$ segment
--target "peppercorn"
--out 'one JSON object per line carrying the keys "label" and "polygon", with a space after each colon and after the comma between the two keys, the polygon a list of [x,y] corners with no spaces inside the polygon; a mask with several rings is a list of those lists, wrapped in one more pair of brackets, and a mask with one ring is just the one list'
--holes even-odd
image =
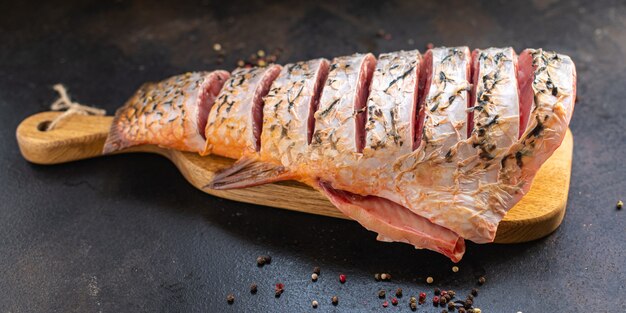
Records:
{"label": "peppercorn", "polygon": [[481,276],[478,280],[478,284],[481,285],[482,285],[486,282],[486,278],[483,276]]}
{"label": "peppercorn", "polygon": [[410,301],[409,306],[412,311],[416,311],[417,309],[417,303],[415,302],[411,302]]}
{"label": "peppercorn", "polygon": [[275,297],[280,297],[280,296],[284,291],[284,285],[281,283],[277,283],[275,286]]}
{"label": "peppercorn", "polygon": [[392,305],[397,306],[398,302],[398,299],[394,297],[394,298],[391,299]]}
{"label": "peppercorn", "polygon": [[376,281],[380,281],[381,279],[381,275],[380,273],[376,273],[374,276],[374,277]]}
{"label": "peppercorn", "polygon": [[257,63],[258,66],[261,67],[265,67],[267,64],[265,60],[264,59],[260,59]]}
{"label": "peppercorn", "polygon": [[474,313],[482,313],[481,309],[477,308],[474,308],[473,312],[474,310]]}
{"label": "peppercorn", "polygon": [[433,277],[429,277],[431,276],[427,277],[426,281],[428,284],[432,284],[434,280]]}
{"label": "peppercorn", "polygon": [[342,274],[339,275],[339,280],[342,284],[346,282],[346,275]]}
{"label": "peppercorn", "polygon": [[263,255],[265,256],[261,256],[264,258],[265,262],[265,264],[271,264],[272,259],[271,256],[267,255]]}
{"label": "peppercorn", "polygon": [[618,201],[616,206],[618,210],[621,210],[623,206],[623,202],[624,201],[620,200]]}
{"label": "peppercorn", "polygon": [[311,275],[311,278],[313,282],[314,282],[318,280],[318,274],[314,273]]}
{"label": "peppercorn", "polygon": [[464,304],[464,307],[467,309],[471,308],[473,304],[473,301],[471,299],[467,299]]}
{"label": "peppercorn", "polygon": [[221,44],[217,43],[216,42],[213,46],[213,50],[216,51],[220,51],[222,48]]}
{"label": "peppercorn", "polygon": [[474,298],[474,296],[470,294],[470,295],[467,296],[467,299],[473,300]]}
{"label": "peppercorn", "polygon": [[387,306],[388,308],[388,301],[384,301],[382,304],[382,306],[386,308]]}
{"label": "peppercorn", "polygon": [[228,304],[233,304],[235,299],[234,295],[232,294],[228,294],[226,299],[227,299]]}
{"label": "peppercorn", "polygon": [[237,66],[240,67],[244,67],[245,63],[243,60],[238,60],[237,62]]}
{"label": "peppercorn", "polygon": [[252,283],[250,287],[250,291],[252,294],[256,294],[257,292],[257,285],[253,283],[253,285]]}
{"label": "peppercorn", "polygon": [[257,54],[259,57],[264,57],[265,55],[265,51],[263,50],[259,50],[258,49]]}
{"label": "peppercorn", "polygon": [[400,288],[399,287],[396,291],[396,296],[400,298],[401,296],[402,298],[403,292],[401,288]]}
{"label": "peppercorn", "polygon": [[331,303],[336,306],[338,305],[338,298],[337,296],[333,296],[331,299]]}
{"label": "peppercorn", "polygon": [[471,290],[471,295],[475,297],[478,295],[478,289],[474,288]]}
{"label": "peppercorn", "polygon": [[456,294],[455,291],[451,290],[448,290],[447,293],[451,298],[454,298]]}
{"label": "peppercorn", "polygon": [[448,294],[444,295],[443,298],[445,298],[448,303],[451,299],[450,295]]}
{"label": "peppercorn", "polygon": [[439,302],[439,303],[441,306],[445,306],[447,302],[447,300],[445,296],[444,297],[440,297]]}
{"label": "peppercorn", "polygon": [[443,296],[447,295],[447,291],[443,290],[441,290],[440,293],[441,296]]}
{"label": "peppercorn", "polygon": [[439,303],[439,298],[438,296],[434,296],[432,300],[433,304],[433,305],[437,306]]}
{"label": "peppercorn", "polygon": [[439,288],[435,288],[434,291],[434,295],[438,296],[442,293],[441,292]]}
{"label": "peppercorn", "polygon": [[442,313],[447,313],[449,312],[445,309],[440,312]]}
{"label": "peppercorn", "polygon": [[416,303],[417,301],[417,299],[413,296],[411,296],[409,300],[409,302],[411,302]]}
{"label": "peppercorn", "polygon": [[419,297],[420,301],[423,302],[426,298],[426,293],[422,292],[420,292]]}
{"label": "peppercorn", "polygon": [[378,297],[382,299],[383,298],[384,298],[386,294],[385,290],[380,290],[378,293]]}
{"label": "peppercorn", "polygon": [[320,275],[321,270],[320,267],[316,266],[315,268],[314,266],[313,273],[314,273],[318,275]]}
{"label": "peppercorn", "polygon": [[257,257],[256,261],[258,266],[262,266],[264,265],[266,261],[264,257],[262,256],[258,256],[260,257]]}
{"label": "peppercorn", "polygon": [[382,273],[381,276],[381,280],[386,281],[390,280],[391,279],[391,275],[387,273]]}
{"label": "peppercorn", "polygon": [[314,300],[312,302],[312,306],[313,308],[317,308],[318,306],[318,301]]}
{"label": "peppercorn", "polygon": [[449,311],[453,311],[455,310],[455,306],[454,302],[448,302],[448,309]]}
{"label": "peppercorn", "polygon": [[459,271],[459,267],[457,266],[453,266],[452,269],[453,272],[455,273]]}
{"label": "peppercorn", "polygon": [[458,313],[466,313],[466,310],[462,307],[461,306],[458,310]]}

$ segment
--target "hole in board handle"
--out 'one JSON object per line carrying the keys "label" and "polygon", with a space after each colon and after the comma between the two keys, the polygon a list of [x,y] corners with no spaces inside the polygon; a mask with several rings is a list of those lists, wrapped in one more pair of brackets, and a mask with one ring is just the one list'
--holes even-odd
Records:
{"label": "hole in board handle", "polygon": [[51,121],[47,120],[45,121],[43,121],[38,124],[37,127],[38,130],[43,132],[47,131],[49,126],[51,123]]}

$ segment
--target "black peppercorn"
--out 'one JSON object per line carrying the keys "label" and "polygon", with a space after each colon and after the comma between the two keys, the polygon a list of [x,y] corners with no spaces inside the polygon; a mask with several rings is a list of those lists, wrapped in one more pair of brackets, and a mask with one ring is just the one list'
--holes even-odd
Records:
{"label": "black peppercorn", "polygon": [[434,295],[438,296],[442,293],[441,292],[439,288],[435,288],[434,291]]}
{"label": "black peppercorn", "polygon": [[455,306],[454,302],[448,302],[448,309],[449,311],[453,311],[455,310]]}
{"label": "black peppercorn", "polygon": [[412,311],[416,311],[417,309],[417,303],[415,302],[411,302],[410,301],[409,306]]}
{"label": "black peppercorn", "polygon": [[396,291],[396,296],[398,297],[402,297],[403,293],[402,289],[400,288],[399,287]]}
{"label": "black peppercorn", "polygon": [[458,313],[466,313],[466,310],[462,307],[461,306],[458,310]]}
{"label": "black peppercorn", "polygon": [[316,266],[315,268],[314,266],[313,273],[314,273],[318,275],[320,275],[321,270],[320,267]]}
{"label": "black peppercorn", "polygon": [[266,261],[264,257],[262,256],[258,256],[260,257],[257,257],[256,261],[258,266],[262,266],[264,265]]}
{"label": "black peppercorn", "polygon": [[382,299],[383,297],[384,299],[386,294],[385,290],[380,290],[378,294],[378,297]]}
{"label": "black peppercorn", "polygon": [[472,296],[476,297],[478,294],[478,290],[475,288],[474,287],[471,291]]}
{"label": "black peppercorn", "polygon": [[473,304],[473,301],[469,299],[467,299],[464,304],[464,307],[467,309],[471,308]]}
{"label": "black peppercorn", "polygon": [[473,300],[474,298],[474,296],[470,294],[470,295],[467,296],[467,299]]}
{"label": "black peppercorn", "polygon": [[234,295],[233,294],[229,294],[228,296],[227,294],[227,300],[228,304],[233,304],[235,299]]}
{"label": "black peppercorn", "polygon": [[380,281],[381,279],[381,275],[380,273],[376,273],[374,276],[376,281]]}
{"label": "black peppercorn", "polygon": [[256,294],[257,292],[257,285],[255,284],[251,284],[250,288],[250,292],[253,294]]}
{"label": "black peppercorn", "polygon": [[456,294],[455,291],[452,290],[448,290],[447,294],[451,297],[449,298],[454,298]]}
{"label": "black peppercorn", "polygon": [[271,264],[272,259],[271,256],[267,255],[263,256],[263,257],[265,261],[265,264]]}
{"label": "black peppercorn", "polygon": [[445,305],[447,302],[447,300],[445,296],[442,296],[441,298],[440,296],[439,303],[441,306],[445,306]]}
{"label": "black peppercorn", "polygon": [[338,298],[337,296],[333,296],[331,299],[331,303],[336,306],[337,304],[338,306]]}
{"label": "black peppercorn", "polygon": [[486,278],[482,276],[478,279],[478,284],[481,285],[482,285],[486,282]]}

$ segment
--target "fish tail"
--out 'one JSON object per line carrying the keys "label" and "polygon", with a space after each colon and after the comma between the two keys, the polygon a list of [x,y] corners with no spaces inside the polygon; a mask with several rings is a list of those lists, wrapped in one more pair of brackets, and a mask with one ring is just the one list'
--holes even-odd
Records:
{"label": "fish tail", "polygon": [[222,170],[218,172],[210,183],[202,188],[216,189],[220,190],[244,188],[296,178],[295,175],[283,166],[267,162],[259,161],[254,158],[246,157],[242,157],[230,167]]}

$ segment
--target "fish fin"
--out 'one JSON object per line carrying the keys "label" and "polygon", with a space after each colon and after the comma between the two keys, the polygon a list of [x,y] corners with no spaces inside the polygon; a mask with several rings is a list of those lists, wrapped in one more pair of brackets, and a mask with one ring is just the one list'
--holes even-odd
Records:
{"label": "fish fin", "polygon": [[[119,126],[119,114],[116,113],[112,123],[104,145],[102,153],[105,154],[110,154],[123,149],[138,145],[136,142],[129,140],[121,130]],[[124,109],[123,106],[120,110]]]}
{"label": "fish fin", "polygon": [[293,178],[293,174],[287,170],[284,166],[278,165],[271,163],[259,161],[253,158],[243,157],[236,162],[230,167],[217,172],[212,181],[203,188],[224,190],[229,189],[234,189],[250,187],[280,181],[287,180]]}
{"label": "fish fin", "polygon": [[423,217],[414,213],[407,208],[388,199],[376,196],[368,195],[364,196],[333,188],[329,182],[318,181],[316,188],[330,200],[342,213],[358,222],[367,229],[378,234],[377,240],[388,242],[392,241],[408,243],[419,249],[429,249],[443,254],[455,262],[459,262],[465,251],[465,240],[451,230],[435,224]]}

